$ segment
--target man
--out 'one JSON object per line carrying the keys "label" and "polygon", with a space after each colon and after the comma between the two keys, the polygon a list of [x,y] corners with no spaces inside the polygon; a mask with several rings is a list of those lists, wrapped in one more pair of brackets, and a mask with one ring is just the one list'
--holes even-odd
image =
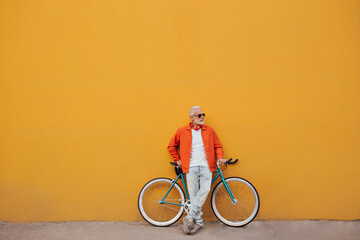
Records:
{"label": "man", "polygon": [[[223,149],[219,139],[214,130],[214,129],[204,124],[204,119],[205,115],[200,106],[193,106],[190,111],[190,115],[191,123],[184,127],[178,129],[175,135],[172,137],[168,146],[168,150],[173,158],[186,174],[187,184],[190,196],[191,205],[187,216],[183,220],[184,224],[183,227],[186,234],[193,234],[199,231],[203,228],[203,222],[201,209],[210,191],[212,178],[212,172],[216,170],[215,152],[218,159],[218,163],[223,164],[227,161],[223,157]],[[180,156],[177,150],[179,146]]]}

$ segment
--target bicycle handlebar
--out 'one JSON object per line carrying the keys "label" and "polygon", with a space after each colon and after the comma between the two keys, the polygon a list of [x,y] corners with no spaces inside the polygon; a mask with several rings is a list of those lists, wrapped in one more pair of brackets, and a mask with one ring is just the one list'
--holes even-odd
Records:
{"label": "bicycle handlebar", "polygon": [[238,159],[237,159],[233,161],[232,162],[232,158],[231,158],[225,162],[227,163],[225,164],[230,164],[228,165],[234,164],[238,162]]}
{"label": "bicycle handlebar", "polygon": [[[234,164],[238,162],[238,159],[237,159],[233,161],[233,159],[232,158],[228,159],[225,163],[225,165],[230,165]],[[216,163],[217,167],[220,168],[220,164],[218,163]]]}

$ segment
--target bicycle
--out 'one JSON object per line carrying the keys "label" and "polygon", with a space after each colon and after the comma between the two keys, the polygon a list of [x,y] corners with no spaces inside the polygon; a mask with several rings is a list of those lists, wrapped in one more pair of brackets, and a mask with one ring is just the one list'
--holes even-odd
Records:
{"label": "bicycle", "polygon": [[[176,163],[170,162],[171,165],[175,166],[175,171],[177,175],[176,179],[162,178],[155,178],[144,185],[139,194],[138,201],[138,208],[142,217],[149,223],[155,226],[162,227],[167,227],[177,222],[186,210],[187,213],[191,204],[184,178],[184,174],[181,169]],[[217,164],[216,176],[212,180],[211,185],[220,177],[221,180],[214,188],[211,195],[211,204],[212,210],[217,219],[228,226],[235,227],[245,226],[255,219],[258,213],[260,205],[260,199],[257,191],[253,185],[248,181],[239,177],[234,177],[224,178],[222,171],[219,164]],[[238,160],[232,161],[232,157],[224,164],[229,165],[235,164]],[[181,178],[185,191],[185,195],[183,190],[177,182]]]}

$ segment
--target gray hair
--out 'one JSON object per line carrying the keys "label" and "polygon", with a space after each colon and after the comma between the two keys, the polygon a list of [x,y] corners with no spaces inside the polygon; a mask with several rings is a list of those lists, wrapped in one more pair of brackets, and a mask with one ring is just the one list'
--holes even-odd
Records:
{"label": "gray hair", "polygon": [[190,116],[192,116],[195,109],[201,109],[201,107],[199,106],[193,106],[190,110]]}

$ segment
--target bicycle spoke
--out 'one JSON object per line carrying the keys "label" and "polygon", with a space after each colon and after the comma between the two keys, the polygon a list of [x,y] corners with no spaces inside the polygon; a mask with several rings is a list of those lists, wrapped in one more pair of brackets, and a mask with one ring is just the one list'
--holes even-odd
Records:
{"label": "bicycle spoke", "polygon": [[143,197],[147,199],[148,199],[154,202],[159,202],[160,199],[157,199],[152,196],[150,196],[147,195]]}
{"label": "bicycle spoke", "polygon": [[230,201],[231,202],[232,202],[231,198],[228,192],[226,191],[225,193],[226,188],[224,191],[224,188],[221,188],[221,190],[223,193],[223,195],[227,197]]}
{"label": "bicycle spoke", "polygon": [[[248,210],[250,213],[252,211],[253,207],[249,207],[245,205],[242,204],[241,208],[244,209]],[[240,204],[239,207],[240,209]]]}
{"label": "bicycle spoke", "polygon": [[254,203],[255,200],[253,199],[245,200],[241,199],[239,200],[238,198],[238,202],[250,202]]}
{"label": "bicycle spoke", "polygon": [[242,216],[246,216],[243,211],[241,207],[240,209],[240,206],[238,206],[238,210],[241,212]]}
{"label": "bicycle spoke", "polygon": [[180,210],[173,207],[171,207],[167,205],[163,205],[163,207],[165,207],[169,209],[174,210],[178,212]]}
{"label": "bicycle spoke", "polygon": [[[158,197],[159,195],[156,191],[156,189],[150,189],[148,190],[152,192],[151,196],[152,195]],[[154,192],[154,190],[155,190],[155,191]]]}
{"label": "bicycle spoke", "polygon": [[169,202],[174,203],[182,204],[180,200],[179,202],[179,199],[164,199],[165,202]]}

